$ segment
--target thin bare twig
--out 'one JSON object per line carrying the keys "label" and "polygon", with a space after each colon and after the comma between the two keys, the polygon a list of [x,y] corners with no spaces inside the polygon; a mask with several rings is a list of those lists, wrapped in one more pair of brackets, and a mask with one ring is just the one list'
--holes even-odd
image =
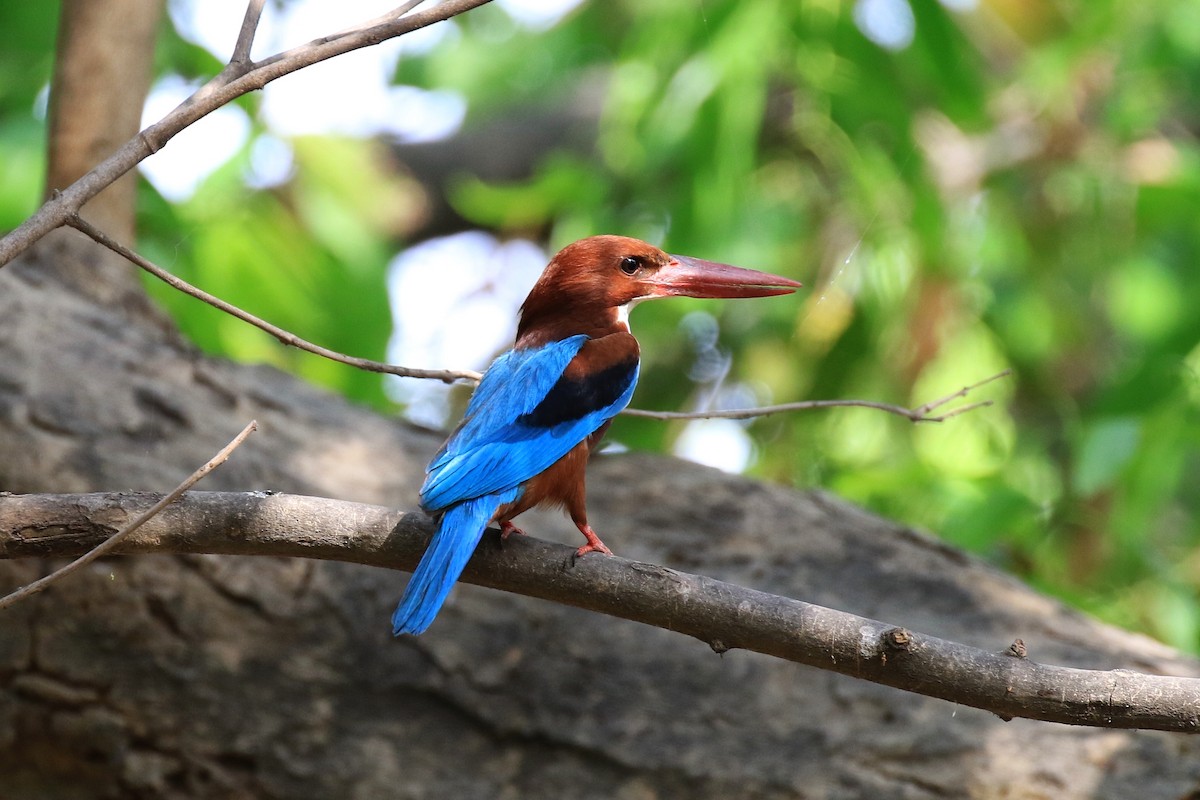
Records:
{"label": "thin bare twig", "polygon": [[42,591],[51,584],[77,571],[101,557],[114,551],[129,536],[147,522],[181,497],[186,491],[227,460],[230,455],[257,427],[257,422],[253,420],[221,450],[169,493],[123,528],[103,542],[63,567],[5,596],[0,598],[0,611]]}
{"label": "thin bare twig", "polygon": [[1007,369],[941,398],[911,409],[897,405],[865,400],[820,400],[804,401],[754,408],[699,412],[679,412],[626,409],[623,413],[633,416],[663,420],[726,419],[746,419],[780,413],[826,408],[845,407],[861,407],[874,409],[900,416],[915,422],[939,422],[979,408],[994,405],[992,400],[979,401],[933,417],[931,413],[954,399],[966,396],[969,392],[986,384],[1011,375],[1011,369]]}
{"label": "thin bare twig", "polygon": [[409,0],[396,9],[392,14],[397,17],[402,16],[418,6],[426,0]]}
{"label": "thin bare twig", "polygon": [[243,72],[235,69],[224,70],[158,122],[141,131],[110,156],[68,187],[53,194],[37,211],[0,240],[0,267],[6,265],[52,230],[63,226],[89,200],[143,160],[160,149],[179,132],[218,108],[285,75],[344,53],[370,46],[448,19],[485,4],[491,0],[445,0],[430,9],[397,17],[389,14],[384,22],[357,26],[342,33],[320,38],[253,63]]}
{"label": "thin bare twig", "polygon": [[337,32],[334,36],[339,36],[359,28],[381,25],[399,18],[411,11],[418,6],[422,4],[426,0],[408,0],[399,6],[379,16],[361,23],[353,28]]}
{"label": "thin bare twig", "polygon": [[282,343],[343,364],[367,371],[417,378],[438,380],[449,383],[460,380],[476,382],[481,378],[479,373],[467,370],[431,370],[402,367],[343,354],[307,341],[246,311],[200,289],[161,268],[138,253],[118,242],[76,214],[68,218],[68,224],[170,286],[202,301],[271,335]]}
{"label": "thin bare twig", "polygon": [[244,18],[229,64],[235,69],[248,67],[250,63],[250,54],[263,8],[266,0],[249,0]]}
{"label": "thin bare twig", "polygon": [[[165,270],[106,234],[76,214],[68,218],[68,224],[173,288],[210,305],[267,333],[282,343],[327,359],[366,371],[412,378],[439,380],[448,383],[459,381],[478,383],[482,374],[469,370],[448,370],[409,368],[347,355],[315,344],[258,317],[189,283]],[[912,409],[896,405],[864,400],[814,400],[747,409],[699,412],[655,411],[627,408],[621,414],[661,420],[732,419],[746,419],[788,412],[841,407],[866,407],[901,416],[915,422],[940,422],[975,409],[992,405],[990,400],[973,403],[937,416],[931,416],[931,412],[983,385],[1010,375],[1012,370],[1006,370],[938,399]]]}
{"label": "thin bare twig", "polygon": [[975,383],[963,387],[957,391],[913,409],[914,421],[941,421],[965,412],[980,405],[978,402],[958,409],[938,417],[928,417],[929,413],[945,405],[955,399],[963,397],[975,389],[992,382],[1011,375],[1012,369],[1006,369],[998,373]]}

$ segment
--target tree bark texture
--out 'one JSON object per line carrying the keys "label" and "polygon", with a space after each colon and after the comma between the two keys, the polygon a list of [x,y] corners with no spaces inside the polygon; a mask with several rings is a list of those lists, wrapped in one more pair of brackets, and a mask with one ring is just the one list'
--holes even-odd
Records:
{"label": "tree bark texture", "polygon": [[[789,798],[934,797],[1183,798],[1200,791],[1200,739],[1173,734],[1086,729],[1014,720],[737,650],[721,656],[688,636],[469,585],[459,587],[429,634],[393,641],[387,623],[404,576],[378,568],[298,560],[192,555],[109,559],[0,616],[0,795],[5,798],[606,797]],[[262,427],[203,488],[284,491],[412,508],[425,462],[442,437],[364,411],[267,368],[234,365],[205,357],[165,327],[116,305],[102,305],[64,280],[94,256],[91,243],[73,234],[0,272],[0,486],[15,492],[167,491],[253,417]],[[1098,624],[939,542],[818,493],[799,493],[659,457],[631,455],[597,458],[589,479],[592,521],[619,554],[837,608],[997,651],[1020,636],[1035,661],[1200,676],[1200,666],[1151,641]],[[0,590],[10,590],[51,568],[48,562],[0,564]],[[529,515],[527,530],[572,543],[578,535],[557,515]],[[47,269],[60,259],[75,259],[69,270]]]}

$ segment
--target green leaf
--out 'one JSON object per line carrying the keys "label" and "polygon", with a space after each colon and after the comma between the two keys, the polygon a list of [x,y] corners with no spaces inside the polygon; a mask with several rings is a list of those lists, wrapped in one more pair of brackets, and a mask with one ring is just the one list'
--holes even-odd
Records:
{"label": "green leaf", "polygon": [[1073,489],[1081,495],[1087,496],[1111,487],[1124,468],[1131,460],[1141,439],[1141,422],[1135,418],[1113,418],[1099,420],[1089,426],[1084,434],[1078,450],[1072,482]]}

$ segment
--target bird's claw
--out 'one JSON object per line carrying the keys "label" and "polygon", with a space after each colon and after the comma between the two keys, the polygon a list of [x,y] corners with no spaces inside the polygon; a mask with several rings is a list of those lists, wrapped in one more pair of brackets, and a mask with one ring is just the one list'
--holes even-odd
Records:
{"label": "bird's claw", "polygon": [[504,521],[500,523],[501,535],[501,541],[506,541],[511,534],[526,535],[525,531],[508,521]]}
{"label": "bird's claw", "polygon": [[575,553],[575,559],[592,552],[598,552],[607,555],[614,555],[610,549],[597,539],[595,543],[590,543],[578,548]]}
{"label": "bird's claw", "polygon": [[587,544],[577,549],[574,556],[574,560],[592,552],[598,552],[607,555],[613,555],[612,551],[604,544],[590,527],[590,525],[582,525],[580,530],[587,540]]}

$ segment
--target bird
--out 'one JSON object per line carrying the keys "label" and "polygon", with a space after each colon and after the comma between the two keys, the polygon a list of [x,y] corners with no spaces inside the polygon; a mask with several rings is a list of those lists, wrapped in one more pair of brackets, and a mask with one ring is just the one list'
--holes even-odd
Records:
{"label": "bird", "polygon": [[561,506],[586,539],[575,557],[593,553],[612,554],[588,523],[585,505],[585,467],[615,415],[628,405],[638,380],[640,348],[629,327],[629,311],[640,302],[663,297],[744,298],[789,294],[802,285],[788,278],[666,252],[646,242],[623,236],[597,235],[571,243],[552,258],[522,304],[514,346],[494,361],[477,384],[462,421],[429,463],[420,493],[420,507],[436,518],[437,529],[407,585],[392,619],[394,636],[420,634],[430,626],[491,522],[499,524],[502,540],[521,531],[511,520],[534,506]]}

